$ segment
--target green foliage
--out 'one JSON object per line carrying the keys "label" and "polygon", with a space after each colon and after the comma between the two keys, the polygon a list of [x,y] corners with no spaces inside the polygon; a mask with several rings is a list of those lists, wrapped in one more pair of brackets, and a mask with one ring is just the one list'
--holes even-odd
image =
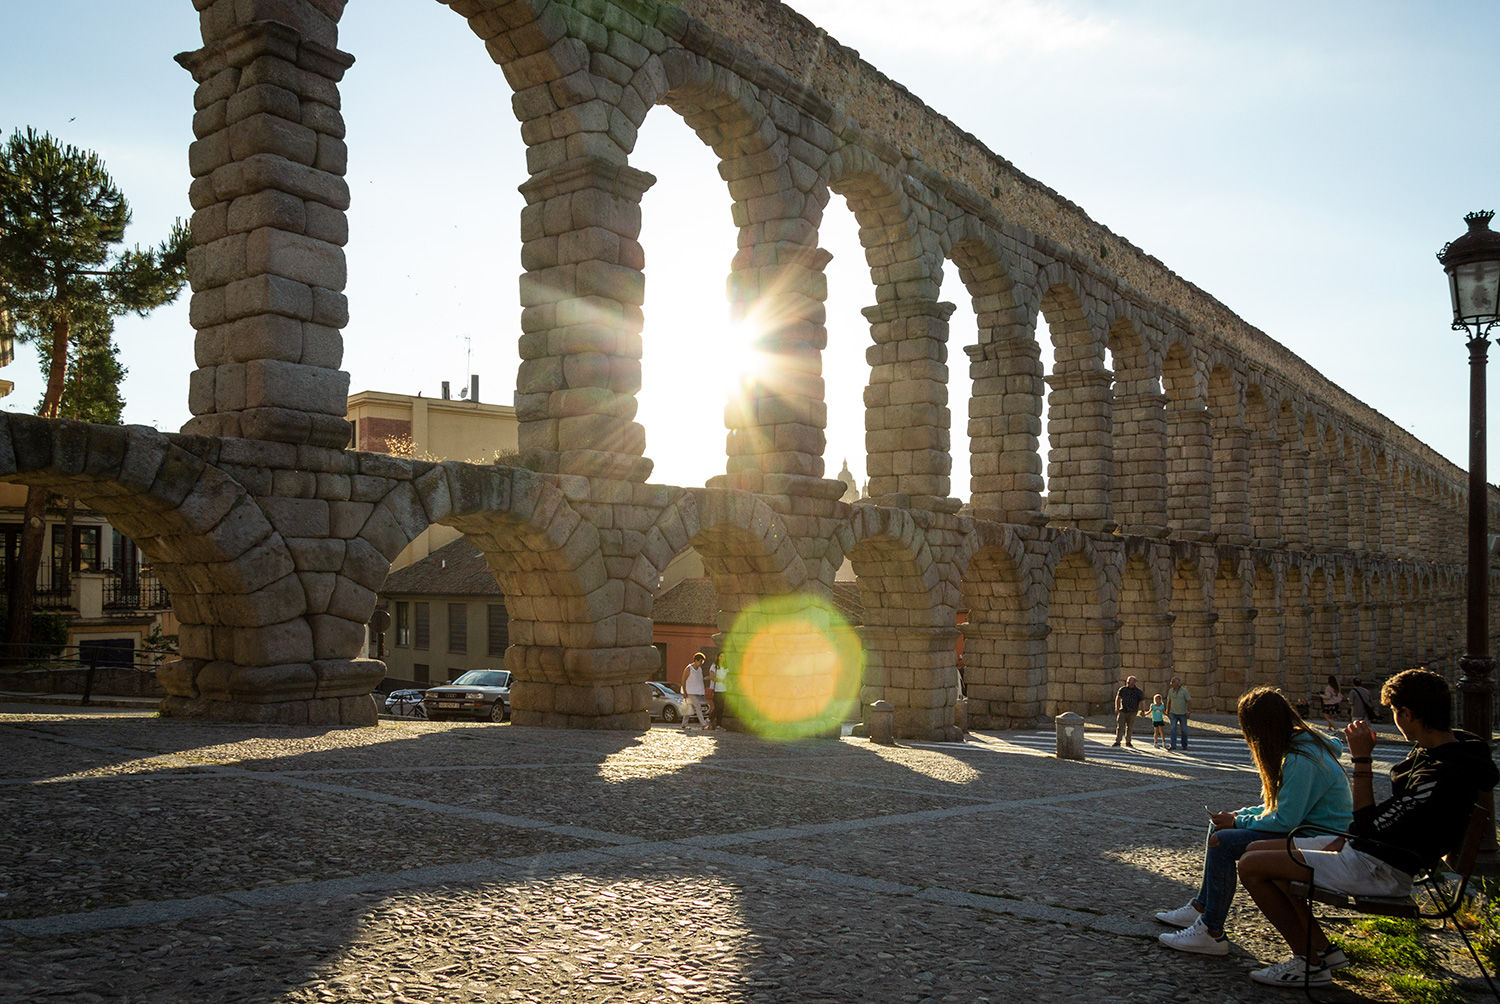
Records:
{"label": "green foliage", "polygon": [[[113,318],[125,313],[143,314],[176,298],[185,282],[189,232],[180,220],[159,247],[114,252],[130,220],[130,208],[96,154],[61,144],[50,135],[30,129],[15,132],[0,150],[0,316],[19,342],[35,344],[50,381],[41,411],[118,421],[120,407],[118,388],[124,371],[112,346]],[[67,373],[54,372],[53,343],[58,337],[70,342],[62,359]],[[71,408],[62,404],[71,383]]]}
{"label": "green foliage", "polygon": [[1396,918],[1372,917],[1356,921],[1348,935],[1336,940],[1350,960],[1353,973],[1361,980],[1383,985],[1408,1004],[1459,1004],[1466,999],[1444,972],[1442,955],[1435,947],[1430,934],[1424,934],[1421,922]]}
{"label": "green foliage", "polygon": [[1385,977],[1385,982],[1405,1004],[1463,1004],[1467,999],[1454,984],[1448,981],[1403,974],[1392,974]]}

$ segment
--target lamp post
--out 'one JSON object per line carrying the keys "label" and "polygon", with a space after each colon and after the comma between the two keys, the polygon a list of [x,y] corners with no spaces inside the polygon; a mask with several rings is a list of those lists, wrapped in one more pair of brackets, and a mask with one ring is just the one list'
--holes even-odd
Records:
{"label": "lamp post", "polygon": [[1446,245],[1437,255],[1449,279],[1454,314],[1452,328],[1467,332],[1471,366],[1467,608],[1465,653],[1460,660],[1463,727],[1489,742],[1493,723],[1492,701],[1495,661],[1489,651],[1488,623],[1489,559],[1487,516],[1488,491],[1486,473],[1486,366],[1490,332],[1500,321],[1500,235],[1488,227],[1495,213],[1487,211],[1467,214],[1468,232]]}

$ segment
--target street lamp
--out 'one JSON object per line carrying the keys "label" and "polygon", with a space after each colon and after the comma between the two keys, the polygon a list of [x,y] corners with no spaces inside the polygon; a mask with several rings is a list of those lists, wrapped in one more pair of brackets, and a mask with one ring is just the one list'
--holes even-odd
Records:
{"label": "street lamp", "polygon": [[1491,211],[1466,214],[1469,231],[1447,245],[1437,254],[1449,279],[1454,314],[1452,328],[1467,332],[1471,369],[1467,617],[1465,654],[1460,658],[1463,727],[1489,742],[1493,726],[1492,698],[1495,661],[1489,652],[1488,623],[1488,588],[1489,558],[1487,516],[1488,491],[1486,473],[1486,367],[1489,333],[1500,321],[1500,235],[1490,229]]}

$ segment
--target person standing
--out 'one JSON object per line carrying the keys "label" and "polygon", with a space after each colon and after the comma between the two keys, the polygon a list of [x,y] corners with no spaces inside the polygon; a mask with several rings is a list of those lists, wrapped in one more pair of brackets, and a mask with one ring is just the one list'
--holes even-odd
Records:
{"label": "person standing", "polygon": [[686,667],[683,689],[684,696],[682,730],[688,730],[689,715],[696,715],[700,729],[707,730],[706,708],[704,675],[703,671],[706,658],[702,651],[694,654],[692,662]]}
{"label": "person standing", "polygon": [[726,663],[717,662],[709,668],[709,684],[712,694],[711,722],[714,729],[719,730],[725,729],[722,722],[726,708],[729,679],[729,669]]}
{"label": "person standing", "polygon": [[1342,700],[1341,688],[1335,676],[1329,674],[1325,687],[1321,696],[1323,716],[1329,730],[1333,732],[1336,728],[1334,719],[1338,716]]}
{"label": "person standing", "polygon": [[1358,720],[1369,722],[1375,722],[1380,719],[1369,690],[1363,685],[1361,678],[1354,678],[1348,693],[1351,710],[1351,721]]}
{"label": "person standing", "polygon": [[1133,727],[1133,720],[1139,713],[1140,706],[1145,696],[1143,692],[1137,685],[1137,678],[1133,675],[1127,677],[1126,683],[1118,690],[1115,698],[1114,707],[1117,719],[1117,731],[1113,746],[1119,747],[1123,738],[1126,747],[1133,747],[1132,735]]}
{"label": "person standing", "polygon": [[1190,705],[1191,695],[1187,688],[1182,685],[1180,678],[1175,676],[1171,678],[1167,698],[1167,708],[1171,726],[1168,749],[1172,751],[1178,748],[1179,735],[1182,749],[1185,753],[1188,747],[1187,725],[1190,715]]}

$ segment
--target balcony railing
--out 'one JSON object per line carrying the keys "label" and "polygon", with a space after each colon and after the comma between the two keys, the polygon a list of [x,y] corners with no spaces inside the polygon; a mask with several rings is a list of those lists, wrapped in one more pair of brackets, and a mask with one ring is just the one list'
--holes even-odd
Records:
{"label": "balcony railing", "polygon": [[144,570],[133,574],[113,572],[105,572],[103,600],[103,609],[106,614],[130,614],[140,611],[149,611],[165,609],[171,605],[166,588],[150,570]]}

